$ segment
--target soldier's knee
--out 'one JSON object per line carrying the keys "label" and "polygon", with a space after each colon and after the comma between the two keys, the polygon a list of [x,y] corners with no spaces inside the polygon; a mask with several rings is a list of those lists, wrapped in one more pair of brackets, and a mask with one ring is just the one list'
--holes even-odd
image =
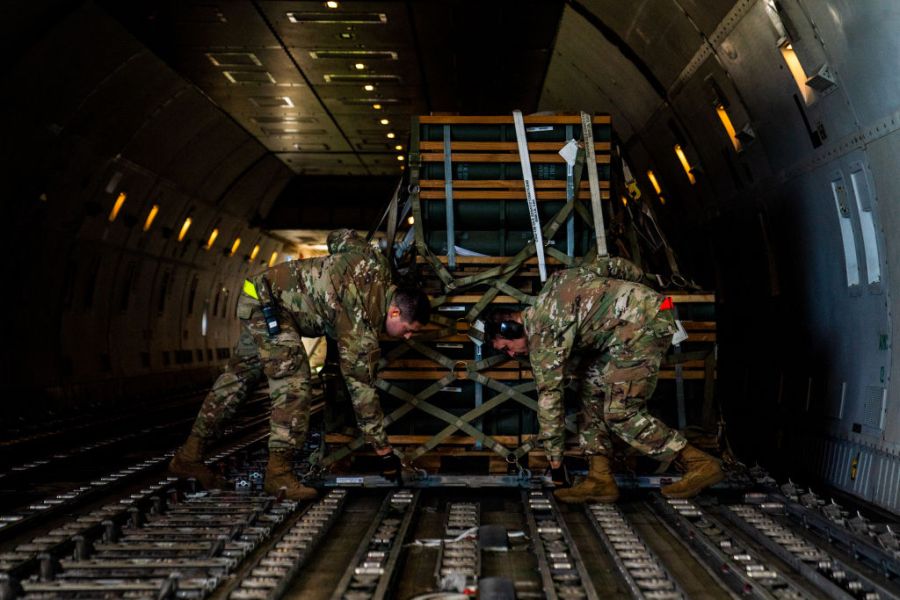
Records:
{"label": "soldier's knee", "polygon": [[285,348],[284,351],[275,353],[265,360],[263,369],[268,378],[275,379],[281,379],[301,372],[306,358],[300,352],[293,348]]}
{"label": "soldier's knee", "polygon": [[629,411],[617,410],[606,410],[603,414],[603,419],[608,425],[613,427],[627,423],[635,417],[637,411],[627,410]]}

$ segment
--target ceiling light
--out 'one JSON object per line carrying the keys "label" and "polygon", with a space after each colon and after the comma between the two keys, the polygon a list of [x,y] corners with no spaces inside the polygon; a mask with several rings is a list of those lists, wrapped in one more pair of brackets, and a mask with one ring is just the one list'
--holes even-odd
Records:
{"label": "ceiling light", "polygon": [[383,25],[387,23],[388,19],[386,13],[370,12],[343,12],[339,13],[327,12],[315,12],[294,11],[285,13],[290,23],[301,24],[334,24],[351,25],[355,24],[362,25]]}
{"label": "ceiling light", "polygon": [[294,106],[292,99],[286,96],[252,96],[248,98],[255,106],[262,108],[280,108],[285,107],[289,108]]}
{"label": "ceiling light", "polygon": [[380,110],[382,109],[382,105],[378,103],[376,103],[372,105],[372,108],[376,110]]}
{"label": "ceiling light", "polygon": [[255,54],[250,52],[213,52],[211,53],[206,53],[206,56],[213,66],[220,67],[258,67],[263,65]]}
{"label": "ceiling light", "polygon": [[159,205],[153,205],[150,210],[144,224],[143,229],[144,233],[148,231],[152,225],[159,211]]}
{"label": "ceiling light", "polygon": [[389,119],[385,118],[383,118],[380,120],[380,124],[384,125],[388,125],[390,123]]}
{"label": "ceiling light", "polygon": [[217,228],[214,228],[211,233],[205,248],[208,252],[209,251],[217,238],[219,231]]}
{"label": "ceiling light", "polygon": [[330,0],[325,3],[328,8],[333,9],[337,9],[339,5],[340,4],[336,1],[334,0]]}
{"label": "ceiling light", "polygon": [[398,75],[392,74],[379,74],[366,71],[359,72],[352,68],[350,72],[332,73],[325,73],[321,76],[326,83],[345,83],[358,84],[362,86],[369,85],[373,85],[373,89],[368,91],[374,91],[374,87],[378,85],[375,82],[386,84],[400,84],[402,80]]}
{"label": "ceiling light", "polygon": [[407,219],[407,223],[410,225],[414,225],[415,220],[413,216],[411,216]]}
{"label": "ceiling light", "polygon": [[273,267],[275,264],[278,256],[278,252],[273,252],[268,262],[268,267]]}
{"label": "ceiling light", "polygon": [[401,151],[403,150],[403,146],[401,145],[396,145],[394,150]]}
{"label": "ceiling light", "polygon": [[355,69],[360,70],[364,70],[366,67],[367,66],[363,63],[355,63],[354,66]]}
{"label": "ceiling light", "polygon": [[252,261],[251,262],[255,260],[260,250],[260,245],[256,244],[252,250],[249,256],[249,261]]}
{"label": "ceiling light", "polygon": [[124,192],[119,193],[115,202],[109,214],[108,218],[109,222],[113,222],[117,217],[128,195]]}
{"label": "ceiling light", "polygon": [[393,139],[396,137],[395,134],[396,133],[390,132],[386,134],[386,137],[389,139]]}
{"label": "ceiling light", "polygon": [[398,155],[397,158],[398,161],[403,161],[405,159],[404,155]]}
{"label": "ceiling light", "polygon": [[661,187],[652,169],[647,171],[647,176],[651,183],[657,195],[661,194]]}
{"label": "ceiling light", "polygon": [[251,121],[258,124],[274,124],[278,125],[283,124],[312,123],[317,123],[317,118],[309,116],[285,115],[262,115],[260,116],[251,117]]}
{"label": "ceiling light", "polygon": [[191,217],[187,217],[184,222],[180,230],[178,237],[178,242],[183,241],[192,223]]}
{"label": "ceiling light", "polygon": [[316,49],[309,51],[309,55],[314,59],[345,59],[354,61],[375,60],[398,60],[400,54],[396,51],[390,50],[341,49]]}
{"label": "ceiling light", "polygon": [[229,256],[234,256],[240,245],[241,241],[240,237],[236,238],[232,246],[230,251]]}
{"label": "ceiling light", "polygon": [[375,86],[371,84],[367,84],[363,86],[364,91],[370,92],[375,90]]}
{"label": "ceiling light", "polygon": [[692,167],[689,162],[682,148],[679,144],[674,145],[674,150],[678,159],[682,166],[689,180],[692,185],[696,183],[696,178],[692,171]]}
{"label": "ceiling light", "polygon": [[244,85],[275,84],[276,80],[268,71],[245,71],[232,70],[221,72],[227,78],[230,83]]}

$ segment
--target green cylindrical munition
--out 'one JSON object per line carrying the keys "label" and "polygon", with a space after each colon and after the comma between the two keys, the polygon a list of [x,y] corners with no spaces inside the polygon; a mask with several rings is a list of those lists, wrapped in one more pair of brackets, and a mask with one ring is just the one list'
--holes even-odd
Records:
{"label": "green cylindrical munition", "polygon": [[[494,124],[450,124],[450,131],[451,141],[478,141],[491,142],[516,141],[515,129],[513,124],[504,125]],[[540,125],[534,124],[526,124],[526,139],[530,142],[558,141],[562,144],[567,140],[565,124]],[[420,137],[421,141],[443,141],[443,135],[444,125],[436,124],[422,124]],[[611,126],[607,124],[595,124],[593,130],[595,142],[611,141]],[[581,124],[568,125],[572,128],[572,138],[581,139]]]}
{"label": "green cylindrical munition", "polygon": [[[510,230],[500,233],[496,229],[491,231],[468,230],[462,231],[457,230],[455,236],[455,245],[470,251],[489,256],[510,256],[514,255],[524,248],[533,237],[531,229],[515,230]],[[425,235],[427,245],[436,255],[447,255],[447,238],[445,230],[429,230]],[[589,234],[583,228],[575,234],[575,256],[583,256],[589,247]],[[566,251],[566,231],[562,228],[553,238],[553,245],[562,252]]]}
{"label": "green cylindrical munition", "polygon": [[[456,162],[452,164],[453,180],[522,180],[522,172],[520,163],[478,163]],[[559,163],[532,163],[532,173],[535,180],[566,180],[566,165],[563,161]],[[420,173],[420,178],[429,180],[444,179],[444,167],[442,162],[423,163]],[[599,180],[608,180],[610,168],[608,164],[597,164]]]}
{"label": "green cylindrical munition", "polygon": [[[514,201],[494,200],[462,200],[454,202],[454,221],[456,230],[477,229],[484,229],[487,223],[500,229],[530,229],[531,224],[527,203],[523,200]],[[423,203],[423,213],[428,229],[446,229],[445,200],[428,200]],[[541,223],[546,223],[563,208],[564,201],[543,201],[537,203]]]}

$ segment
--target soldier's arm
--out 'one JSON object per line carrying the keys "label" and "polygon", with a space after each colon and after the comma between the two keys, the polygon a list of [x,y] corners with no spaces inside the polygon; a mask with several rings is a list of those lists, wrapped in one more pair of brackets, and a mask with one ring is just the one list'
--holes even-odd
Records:
{"label": "soldier's arm", "polygon": [[545,450],[550,460],[554,462],[562,460],[565,433],[564,378],[565,364],[571,352],[574,340],[574,328],[568,327],[564,332],[558,332],[548,328],[532,333],[529,339],[529,354],[538,395],[538,419]]}
{"label": "soldier's arm", "polygon": [[368,442],[377,450],[390,447],[384,428],[383,413],[374,383],[377,363],[380,357],[380,352],[377,333],[366,323],[359,319],[353,319],[352,315],[340,314],[336,324],[338,349],[340,358],[340,368],[349,390],[358,425]]}

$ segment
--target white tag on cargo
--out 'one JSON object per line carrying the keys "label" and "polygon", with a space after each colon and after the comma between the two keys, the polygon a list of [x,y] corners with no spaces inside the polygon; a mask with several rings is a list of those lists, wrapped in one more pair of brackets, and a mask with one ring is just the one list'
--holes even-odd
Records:
{"label": "white tag on cargo", "polygon": [[559,154],[566,162],[570,167],[575,165],[578,149],[578,143],[573,139],[571,139],[559,150]]}
{"label": "white tag on cargo", "polygon": [[672,345],[677,345],[683,342],[689,338],[688,334],[684,328],[682,323],[680,319],[676,319],[675,322],[676,327],[676,331],[673,335],[672,340]]}

